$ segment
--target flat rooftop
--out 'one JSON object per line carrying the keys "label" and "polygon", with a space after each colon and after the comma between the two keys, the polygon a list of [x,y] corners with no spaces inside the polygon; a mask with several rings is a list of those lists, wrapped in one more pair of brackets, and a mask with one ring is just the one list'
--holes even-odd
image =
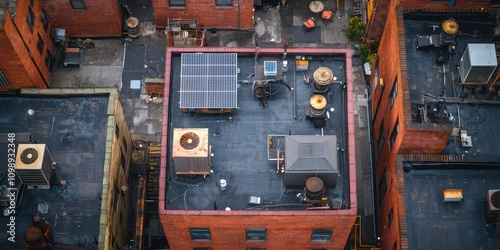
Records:
{"label": "flat rooftop", "polygon": [[[494,226],[486,224],[485,213],[485,199],[489,189],[500,189],[500,170],[498,166],[494,167],[478,164],[468,166],[448,164],[434,164],[430,166],[424,164],[420,166],[414,166],[412,170],[404,173],[406,200],[406,216],[407,220],[409,249],[500,249],[500,237],[496,236]],[[462,202],[443,202],[443,189],[462,189],[463,198]]]}
{"label": "flat rooftop", "polygon": [[[425,122],[421,111],[424,106],[427,112],[427,119],[429,123],[448,124],[466,131],[472,141],[472,148],[462,148],[460,137],[452,136],[449,144],[442,154],[462,155],[466,157],[483,156],[500,156],[500,148],[496,146],[500,139],[500,135],[497,131],[497,125],[500,121],[500,98],[498,88],[491,92],[483,88],[477,89],[473,86],[462,86],[460,77],[459,68],[460,61],[468,44],[495,44],[493,33],[496,26],[495,15],[488,13],[449,13],[412,12],[404,14],[404,32],[406,44],[406,64],[408,75],[410,99],[412,106],[412,118],[414,125]],[[440,34],[443,21],[450,19],[455,20],[459,27],[455,42],[455,48],[452,53],[448,53],[446,47],[442,49],[429,47],[421,47],[417,50],[417,36],[432,35]],[[500,52],[497,47],[496,52]]]}
{"label": "flat rooftop", "polygon": [[[326,154],[336,154],[338,169],[336,185],[327,185],[324,196],[342,199],[349,207],[349,165],[347,161],[347,93],[347,88],[339,82],[346,83],[346,56],[317,56],[307,57],[309,64],[308,70],[301,72],[295,72],[294,57],[288,57],[288,71],[282,74],[284,82],[292,87],[292,92],[282,84],[276,94],[265,100],[266,108],[251,89],[254,78],[255,56],[237,56],[237,108],[232,113],[212,114],[199,114],[182,111],[180,107],[181,55],[172,55],[170,102],[169,111],[170,122],[168,129],[168,155],[172,155],[173,128],[208,128],[212,157],[212,174],[195,177],[187,177],[175,174],[175,165],[171,157],[168,157],[167,189],[165,204],[166,210],[224,210],[227,206],[233,210],[305,210],[306,206],[296,197],[303,189],[304,185],[284,187],[284,174],[278,172],[276,161],[270,161],[267,157],[276,158],[276,151],[268,153],[270,135],[273,141],[273,149],[279,148],[284,153],[285,135],[336,136],[334,148]],[[321,66],[329,68],[338,81],[330,84],[331,90],[325,95],[329,117],[324,128],[315,127],[306,117],[305,107],[309,106],[311,97],[314,93],[313,73]],[[282,68],[282,56],[277,57],[260,57],[257,61],[260,66],[266,61],[278,61],[278,69]],[[250,196],[261,197],[261,205],[249,205]],[[220,179],[226,180],[227,184],[225,191],[220,188]],[[306,84],[303,77],[310,77],[312,83]]]}
{"label": "flat rooftop", "polygon": [[[7,179],[8,158],[9,140],[14,133],[16,139],[15,144],[17,149],[20,142],[27,143],[26,132],[31,134],[32,143],[46,144],[51,155],[56,164],[51,176],[51,189],[27,189],[18,197],[20,201],[15,214],[15,242],[8,241],[7,226],[10,220],[5,215],[5,206],[1,207],[4,215],[0,216],[0,246],[25,246],[23,234],[25,229],[32,224],[32,214],[38,211],[42,212],[42,217],[51,225],[55,243],[60,246],[69,245],[75,248],[81,247],[87,249],[96,247],[99,233],[99,223],[101,203],[100,199],[102,186],[107,122],[107,112],[109,95],[88,95],[79,97],[43,96],[27,96],[1,95],[0,100],[0,145],[0,170],[2,174],[1,185],[9,186]],[[65,188],[59,184],[61,180],[65,180],[67,184]],[[29,108],[35,112],[33,116],[28,115]],[[2,193],[2,200],[6,193]]]}

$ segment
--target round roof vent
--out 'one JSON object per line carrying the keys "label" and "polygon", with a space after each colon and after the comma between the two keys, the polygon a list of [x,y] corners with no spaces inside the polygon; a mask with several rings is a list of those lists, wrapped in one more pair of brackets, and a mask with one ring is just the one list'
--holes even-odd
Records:
{"label": "round roof vent", "polygon": [[442,30],[446,33],[450,35],[455,35],[458,31],[459,26],[457,22],[453,20],[447,20],[442,23]]}

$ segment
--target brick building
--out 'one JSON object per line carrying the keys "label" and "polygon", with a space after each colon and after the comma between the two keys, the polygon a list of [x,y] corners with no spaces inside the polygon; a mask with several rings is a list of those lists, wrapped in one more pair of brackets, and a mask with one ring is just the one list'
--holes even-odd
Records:
{"label": "brick building", "polygon": [[51,38],[51,25],[48,20],[48,16],[44,13],[38,0],[22,1],[14,1],[0,1],[0,91],[5,91],[24,88],[48,88],[50,79],[49,69],[53,61],[54,49],[54,45]]}
{"label": "brick building", "polygon": [[168,1],[160,0],[152,0],[153,9],[155,17],[156,25],[160,27],[166,27],[168,24],[168,20],[179,19],[196,19],[201,24],[209,28],[245,29],[249,30],[253,28],[253,1],[249,0],[172,0]]}
{"label": "brick building", "polygon": [[[498,8],[498,1],[457,1],[452,3],[436,1],[378,1],[372,3],[375,9],[368,25],[367,39],[380,41],[377,58],[373,66],[370,80],[374,143],[376,196],[378,212],[378,226],[382,249],[440,249],[448,243],[447,249],[458,241],[464,244],[455,249],[466,249],[465,237],[452,239],[448,236],[461,233],[453,222],[442,218],[461,217],[451,212],[445,213],[440,209],[449,209],[440,205],[443,195],[435,191],[429,191],[424,182],[411,186],[416,190],[409,190],[405,183],[411,183],[406,177],[413,168],[404,169],[405,163],[425,162],[430,166],[434,164],[442,166],[461,162],[450,169],[458,169],[463,165],[476,164],[479,155],[483,162],[497,163],[500,151],[486,149],[500,139],[491,133],[492,123],[498,122],[497,108],[490,106],[474,106],[480,103],[496,103],[496,91],[498,87],[498,73],[495,69],[498,59],[492,60],[492,68],[489,73],[481,73],[492,77],[468,84],[463,69],[457,69],[470,43],[489,44],[481,47],[481,51],[494,47],[498,38],[495,31]],[[410,205],[409,200],[419,200],[418,196],[411,196],[413,191],[441,196],[432,200],[435,209],[432,213],[441,214],[435,220],[440,222],[434,228],[454,224],[446,230],[438,231],[428,224],[414,220],[416,211]],[[416,232],[435,232],[435,246],[418,244],[423,237]],[[493,239],[491,247],[498,247],[498,241]],[[485,122],[483,112],[491,114]],[[474,220],[484,222],[484,218],[480,216]],[[491,240],[491,233],[484,238]],[[496,185],[490,182],[490,189]],[[480,196],[484,200],[483,192]]]}
{"label": "brick building", "polygon": [[[202,70],[191,71],[189,67],[198,67],[203,61],[209,71],[219,72],[218,76],[237,74],[235,68],[241,69],[240,76],[252,75],[255,61],[254,50],[243,48],[226,48],[222,55],[219,48],[186,48],[172,47],[167,50],[163,128],[162,137],[159,200],[159,216],[171,249],[342,249],[353,246],[357,211],[354,132],[353,99],[350,50],[338,49],[318,49],[288,48],[287,53],[290,58],[300,55],[334,55],[345,60],[325,60],[321,65],[332,70],[338,81],[331,85],[329,101],[330,117],[321,129],[305,119],[305,113],[314,93],[313,87],[296,93],[296,110],[293,103],[294,94],[284,87],[268,100],[259,100],[259,92],[253,92],[251,85],[240,85],[237,97],[226,95],[218,100],[234,104],[239,109],[217,114],[205,114],[205,108],[191,111],[182,107],[191,105],[189,94],[182,91],[184,84],[195,76],[186,74],[206,71]],[[259,50],[259,69],[265,61],[282,60],[283,49],[264,49]],[[310,60],[310,68],[304,74],[311,74],[317,69],[321,62]],[[320,190],[316,197],[311,197],[309,192],[313,186]],[[217,81],[235,84],[236,78]],[[295,66],[291,66],[289,73],[283,75],[292,74]],[[232,57],[233,53],[238,53],[237,61]],[[189,161],[198,163],[189,166]],[[188,158],[194,154],[198,158]]]}
{"label": "brick building", "polygon": [[118,37],[122,35],[123,16],[121,2],[123,1],[115,0],[73,0],[69,1],[63,0],[40,0],[42,4],[42,8],[46,12],[55,28],[60,28],[65,29],[67,34],[71,37]]}

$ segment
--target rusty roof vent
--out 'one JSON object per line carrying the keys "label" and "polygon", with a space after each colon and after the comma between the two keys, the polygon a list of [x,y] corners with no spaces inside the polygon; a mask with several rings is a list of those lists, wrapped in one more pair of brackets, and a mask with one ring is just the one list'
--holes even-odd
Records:
{"label": "rusty roof vent", "polygon": [[459,26],[457,22],[453,20],[449,19],[451,20],[447,20],[442,23],[442,29],[445,33],[450,35],[454,35],[458,32]]}

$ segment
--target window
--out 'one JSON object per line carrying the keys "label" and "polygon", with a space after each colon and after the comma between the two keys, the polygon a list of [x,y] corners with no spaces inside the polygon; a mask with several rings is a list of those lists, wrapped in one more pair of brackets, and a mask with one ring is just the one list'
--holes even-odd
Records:
{"label": "window", "polygon": [[118,124],[115,124],[115,134],[118,140],[119,134],[119,129],[120,131]]}
{"label": "window", "polygon": [[174,7],[185,7],[185,0],[169,0],[169,6]]}
{"label": "window", "polygon": [[385,196],[387,188],[387,165],[384,167],[384,171],[382,177],[378,186],[378,202],[379,206],[380,206]]}
{"label": "window", "polygon": [[34,4],[34,0],[30,0],[30,6],[33,6]]}
{"label": "window", "polygon": [[387,226],[388,230],[390,228],[394,218],[394,212],[393,208],[391,208],[390,213],[388,215],[388,228]]}
{"label": "window", "polygon": [[390,98],[390,106],[392,107],[395,101],[397,95],[398,89],[397,84],[398,86],[397,81],[397,77],[392,87],[389,98]]}
{"label": "window", "polygon": [[46,51],[45,63],[48,69],[50,70],[52,66],[53,62],[53,60],[52,55],[51,55],[49,50]]}
{"label": "window", "polygon": [[118,210],[120,195],[119,195],[120,193],[118,189],[116,183],[115,185],[115,189],[114,204],[113,203],[115,211],[119,211]]}
{"label": "window", "polygon": [[26,19],[26,21],[31,32],[33,32],[34,24],[35,17],[31,6],[29,6],[28,9],[28,13]]}
{"label": "window", "polygon": [[333,229],[313,229],[313,230],[310,241],[314,241],[329,242],[331,238],[333,231]]}
{"label": "window", "polygon": [[120,157],[120,162],[121,166],[124,171],[126,170],[126,160],[123,152],[121,152]]}
{"label": "window", "polygon": [[399,120],[397,120],[391,133],[390,139],[391,145],[391,149],[397,137],[399,130]]}
{"label": "window", "polygon": [[246,231],[246,240],[254,240],[265,241],[267,236],[267,229],[263,228],[247,228]]}
{"label": "window", "polygon": [[216,6],[232,6],[232,0],[216,0]]}
{"label": "window", "polygon": [[378,147],[378,155],[380,155],[382,151],[384,143],[384,123],[382,122],[380,126],[379,132]]}
{"label": "window", "polygon": [[45,12],[42,11],[41,17],[42,19],[43,26],[46,32],[48,29],[48,19],[45,13]]}
{"label": "window", "polygon": [[37,47],[37,48],[40,54],[44,53],[43,52],[44,42],[41,36],[39,35],[38,34]]}
{"label": "window", "polygon": [[84,1],[85,0],[70,0],[72,8],[75,9],[86,9],[86,7]]}
{"label": "window", "polygon": [[210,241],[211,239],[210,229],[208,228],[189,228],[190,232],[191,240],[194,241],[200,241],[206,240]]}
{"label": "window", "polygon": [[9,84],[7,80],[1,70],[0,71],[0,86],[9,86]]}
{"label": "window", "polygon": [[393,244],[393,248],[391,249],[396,250],[397,250],[397,241]]}
{"label": "window", "polygon": [[124,149],[126,153],[128,149],[128,145],[126,140],[125,137],[122,137],[123,149],[124,147]]}

